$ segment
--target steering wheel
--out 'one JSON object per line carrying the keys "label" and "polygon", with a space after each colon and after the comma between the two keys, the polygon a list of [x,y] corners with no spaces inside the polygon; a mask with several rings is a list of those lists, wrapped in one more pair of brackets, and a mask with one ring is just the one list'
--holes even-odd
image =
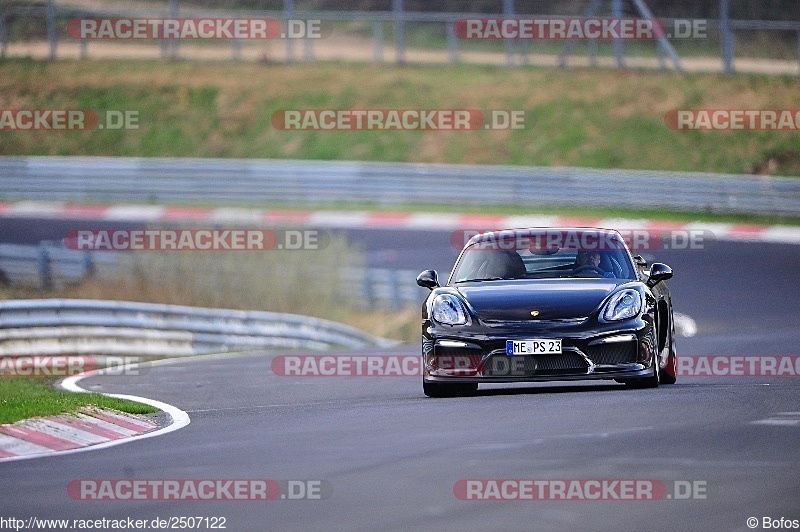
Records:
{"label": "steering wheel", "polygon": [[592,265],[583,265],[573,270],[573,274],[581,273],[585,271],[592,270],[597,273],[602,277],[607,273],[600,268]]}

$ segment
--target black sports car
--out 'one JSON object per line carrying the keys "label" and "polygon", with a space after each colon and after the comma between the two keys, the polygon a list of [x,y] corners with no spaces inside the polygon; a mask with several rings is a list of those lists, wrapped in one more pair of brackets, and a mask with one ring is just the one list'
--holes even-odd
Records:
{"label": "black sports car", "polygon": [[423,390],[427,396],[438,397],[476,392],[479,383],[495,383],[593,379],[611,379],[636,387],[653,387],[676,382],[673,310],[669,291],[664,281],[672,277],[672,271],[666,264],[654,263],[649,267],[640,256],[633,257],[620,234],[614,230],[590,228],[536,228],[498,231],[475,235],[464,247],[446,284],[441,286],[434,269],[420,273],[416,283],[431,290],[422,307]]}

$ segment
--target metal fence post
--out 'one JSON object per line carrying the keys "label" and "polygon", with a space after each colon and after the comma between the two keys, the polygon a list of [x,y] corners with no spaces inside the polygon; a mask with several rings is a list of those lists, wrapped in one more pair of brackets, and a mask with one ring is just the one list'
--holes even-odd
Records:
{"label": "metal fence post", "polygon": [[587,42],[589,60],[589,64],[594,67],[596,67],[598,63],[597,56],[598,58],[598,43],[596,39],[592,39]]}
{"label": "metal fence post", "polygon": [[[506,58],[506,66],[513,67],[515,63],[513,55],[513,44],[510,40],[506,39],[504,41],[504,50]],[[503,0],[503,14],[504,18],[510,18],[514,16],[514,0]]]}
{"label": "metal fence post", "polygon": [[374,44],[374,61],[378,63],[383,63],[384,30],[383,25],[383,20],[379,19],[375,19],[373,22]]}
{"label": "metal fence post", "polygon": [[368,269],[364,271],[361,279],[362,283],[362,294],[365,302],[366,302],[366,310],[374,310],[378,305],[377,296],[374,287],[371,272],[372,271]]}
{"label": "metal fence post", "polygon": [[88,277],[92,277],[95,273],[96,269],[92,253],[89,251],[85,251],[83,256],[83,260],[84,276]]}
{"label": "metal fence post", "polygon": [[38,267],[41,287],[46,290],[52,289],[52,272],[49,253],[45,245],[41,245],[38,260]]}
{"label": "metal fence post", "polygon": [[[294,19],[295,7],[294,0],[284,0],[284,22],[288,25],[290,20]],[[294,44],[292,38],[286,38],[286,64],[293,64],[295,60],[294,55]]]}
{"label": "metal fence post", "polygon": [[5,57],[7,52],[7,25],[5,16],[0,16],[0,57]]}
{"label": "metal fence post", "polygon": [[797,42],[798,60],[798,72],[800,75],[800,31],[798,31],[797,34]]}
{"label": "metal fence post", "polygon": [[733,70],[733,49],[732,36],[729,17],[729,0],[720,0],[720,32],[722,53],[723,69],[724,73],[731,73]]}
{"label": "metal fence post", "polygon": [[49,59],[52,61],[56,59],[57,42],[55,12],[54,0],[48,0],[46,14],[47,12],[47,30],[50,49],[49,54]]}
{"label": "metal fence post", "polygon": [[[679,57],[667,38],[663,35],[657,39],[657,47],[659,55],[659,59],[662,69],[665,67],[662,61],[664,53],[672,59],[675,69],[682,72],[683,68]],[[646,5],[643,0],[632,0],[639,12],[641,16],[647,19],[653,19],[655,18],[652,13]]]}
{"label": "metal fence post", "polygon": [[458,59],[458,40],[455,34],[454,27],[454,22],[455,21],[451,20],[446,23],[446,33],[448,53],[448,61],[451,63],[456,63]]}
{"label": "metal fence post", "polygon": [[[566,67],[567,59],[573,51],[577,41],[574,39],[569,39],[558,57],[558,65],[561,67]],[[592,0],[591,4],[585,9],[582,16],[585,18],[589,18],[594,16],[601,5],[603,0]],[[597,41],[591,38],[588,42],[590,64],[596,67],[597,47]]]}
{"label": "metal fence post", "polygon": [[[616,64],[617,68],[625,68],[624,61],[623,41],[619,38],[613,39],[613,46]],[[612,18],[616,20],[621,20],[623,16],[622,0],[612,0],[611,11],[612,9]]]}
{"label": "metal fence post", "polygon": [[400,281],[397,275],[394,275],[390,272],[389,276],[388,276],[390,284],[389,291],[390,305],[393,310],[396,310],[402,307],[401,285]]}
{"label": "metal fence post", "polygon": [[395,46],[396,62],[399,64],[405,64],[405,43],[403,5],[403,0],[392,0],[392,5],[394,24],[394,36]]}
{"label": "metal fence post", "polygon": [[[176,39],[170,39],[169,43],[170,53],[170,59],[178,59],[178,53],[179,41]],[[169,14],[170,18],[174,19],[178,19],[178,0],[169,0]]]}
{"label": "metal fence post", "polygon": [[[88,55],[88,39],[80,39],[79,48],[79,56],[81,60],[87,59]],[[82,18],[89,18],[90,15],[82,14],[79,16]]]}

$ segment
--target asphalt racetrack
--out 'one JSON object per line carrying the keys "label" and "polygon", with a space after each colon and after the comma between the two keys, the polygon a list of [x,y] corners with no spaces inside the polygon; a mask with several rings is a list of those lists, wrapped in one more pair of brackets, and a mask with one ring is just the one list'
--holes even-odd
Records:
{"label": "asphalt racetrack", "polygon": [[[102,450],[0,464],[0,514],[19,518],[142,519],[185,517],[224,517],[226,530],[749,530],[748,518],[756,518],[757,528],[800,520],[800,380],[795,376],[682,376],[676,385],[634,391],[612,382],[482,387],[477,396],[442,399],[424,398],[419,377],[290,377],[275,375],[270,368],[274,354],[254,353],[245,355],[178,361],[152,367],[143,376],[91,377],[80,382],[87,389],[144,396],[175,405],[189,413],[192,424],[169,434]],[[676,311],[693,317],[698,333],[677,339],[678,355],[796,355],[800,339],[797,303],[800,249],[796,245],[717,242],[702,250],[653,250],[649,256],[672,266],[676,276],[669,282]],[[258,500],[136,500],[97,501],[77,499],[67,486],[79,480],[260,479],[309,481],[323,487],[323,498]],[[457,252],[449,245],[450,231],[348,230],[351,240],[363,242],[372,266],[448,270]],[[556,487],[632,481],[658,487],[656,497],[615,498],[615,487],[598,498],[558,498]],[[493,500],[519,498],[520,480],[540,480],[553,500]],[[57,220],[18,220],[41,233],[65,234]],[[418,354],[417,345],[376,353],[344,353],[340,355]],[[14,228],[4,223],[3,242]]]}

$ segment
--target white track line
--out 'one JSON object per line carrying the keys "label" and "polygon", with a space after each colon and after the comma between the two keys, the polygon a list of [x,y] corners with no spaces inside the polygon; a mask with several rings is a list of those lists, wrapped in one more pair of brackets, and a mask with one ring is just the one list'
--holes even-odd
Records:
{"label": "white track line", "polygon": [[783,426],[796,427],[800,426],[800,412],[778,412],[767,418],[751,422],[751,424],[774,426]]}

